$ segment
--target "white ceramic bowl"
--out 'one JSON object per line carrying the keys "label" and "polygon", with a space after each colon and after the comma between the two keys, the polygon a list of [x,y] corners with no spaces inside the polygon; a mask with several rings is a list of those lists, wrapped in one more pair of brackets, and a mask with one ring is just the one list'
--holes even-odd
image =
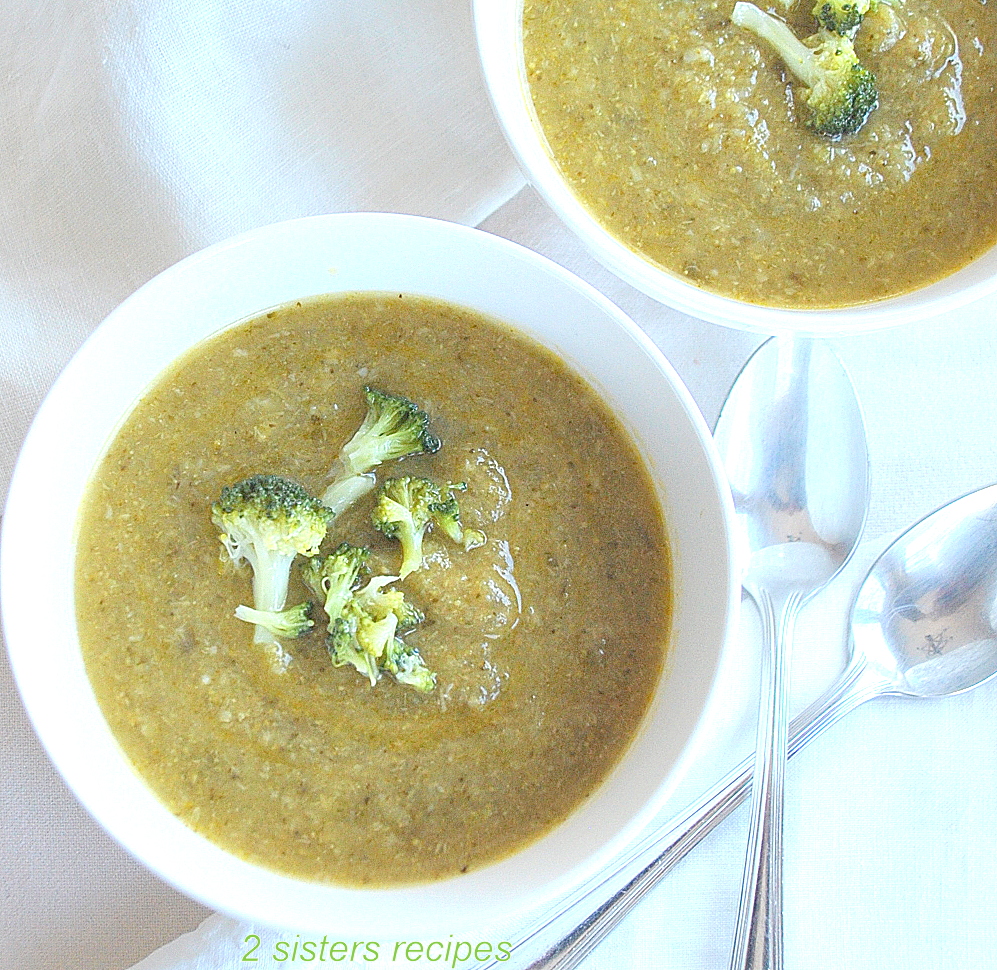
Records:
{"label": "white ceramic bowl", "polygon": [[923,319],[964,306],[974,300],[997,291],[997,246],[945,279],[905,295],[859,306],[825,310],[796,310],[762,307],[711,293],[645,259],[604,229],[572,192],[554,162],[530,100],[524,62],[521,27],[523,0],[473,0],[475,27],[483,73],[497,118],[526,177],[595,258],[625,281],[659,301],[694,316],[723,325],[762,333],[793,332],[820,335],[839,335],[872,330]]}
{"label": "white ceramic bowl", "polygon": [[[11,486],[0,548],[0,599],[12,667],[28,713],[52,760],[85,806],[113,837],[168,882],[211,907],[262,923],[359,939],[392,933],[431,939],[501,919],[579,885],[614,855],[659,808],[695,750],[694,735],[712,685],[736,598],[729,539],[730,501],[709,431],[673,369],[641,331],[596,291],[540,256],[486,233],[436,221],[398,215],[350,214],[310,218],[258,229],[192,256],[153,279],[115,310],[80,349],[47,396],[26,439]],[[561,354],[610,402],[637,440],[658,485],[669,528],[676,577],[674,631],[668,668],[636,741],[597,793],[552,833],[505,860],[455,879],[412,888],[353,890],[292,879],[237,859],[196,834],[166,810],[131,768],[101,715],[81,660],[74,615],[73,566],[77,509],[93,468],[126,414],[163,369],[186,349],[221,328],[289,301],[330,291],[403,291],[445,299],[503,319]]]}

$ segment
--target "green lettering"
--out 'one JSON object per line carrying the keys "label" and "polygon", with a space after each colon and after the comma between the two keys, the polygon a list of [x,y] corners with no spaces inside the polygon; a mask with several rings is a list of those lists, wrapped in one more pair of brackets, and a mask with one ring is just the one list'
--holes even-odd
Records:
{"label": "green lettering", "polygon": [[257,935],[251,934],[246,936],[243,942],[248,943],[252,940],[256,942],[245,953],[242,958],[242,962],[258,962],[258,957],[252,955],[259,947],[262,939]]}
{"label": "green lettering", "polygon": [[458,962],[463,962],[469,960],[472,954],[472,947],[470,943],[466,941],[458,941],[454,947],[451,967],[456,968]]}

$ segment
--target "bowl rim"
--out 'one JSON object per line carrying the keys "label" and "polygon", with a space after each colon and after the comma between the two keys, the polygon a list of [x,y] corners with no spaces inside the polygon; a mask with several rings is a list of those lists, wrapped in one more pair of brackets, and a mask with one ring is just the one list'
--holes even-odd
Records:
{"label": "bowl rim", "polygon": [[866,303],[823,309],[769,307],[736,299],[701,288],[638,254],[602,227],[562,178],[537,119],[528,90],[520,29],[524,0],[472,0],[472,13],[483,79],[499,126],[526,179],[592,255],[619,278],[654,299],[684,313],[723,326],[766,335],[785,333],[815,336],[839,336],[869,332],[920,321],[954,311],[997,292],[997,243],[949,275],[903,294]]}
{"label": "bowl rim", "polygon": [[[140,388],[102,437],[104,449],[133,405],[178,354],[196,343],[162,331],[176,309],[150,322],[146,315],[165,294],[176,294],[188,276],[210,273],[238,261],[244,251],[259,256],[275,240],[299,246],[326,236],[363,248],[365,241],[404,238],[433,255],[451,245],[465,246],[552,280],[553,285],[588,302],[658,367],[701,446],[700,459],[712,483],[711,512],[722,534],[716,540],[724,560],[710,619],[716,634],[696,711],[669,772],[632,821],[597,852],[533,891],[503,894],[493,885],[491,899],[468,900],[479,888],[470,877],[389,889],[360,890],[397,904],[433,902],[436,913],[454,921],[446,929],[474,928],[498,912],[511,914],[546,904],[587,881],[621,851],[656,815],[697,753],[728,634],[739,603],[731,531],[733,506],[709,429],[687,389],[659,349],[619,308],[588,284],[539,254],[487,232],[434,219],[386,213],[344,213],[290,220],[254,229],[199,251],[158,274],[111,312],[79,349],[47,394],[24,441],[13,475],[0,534],[0,609],[13,676],[34,729],[57,770],[97,822],[135,858],[181,892],[239,918],[315,932],[331,929],[329,901],[357,891],[296,880],[239,860],[194,832],[167,810],[130,766],[107,727],[93,696],[79,698],[82,663],[78,645],[60,648],[73,656],[75,682],[50,678],[51,666],[37,653],[38,635],[31,611],[26,609],[26,559],[44,559],[37,540],[50,538],[29,519],[36,502],[49,496],[37,486],[52,464],[52,438],[68,446],[70,432],[59,428],[92,373],[129,363],[129,344],[153,341],[151,378],[129,377]],[[103,448],[91,459],[63,454],[69,476],[89,475]],[[72,603],[72,562],[63,562],[51,578]],[[373,932],[383,923],[379,914],[365,922],[354,914],[349,921],[350,933]],[[203,340],[249,316],[220,312],[214,328],[201,334]],[[66,723],[66,710],[100,721],[84,729]],[[400,920],[395,930],[416,932],[426,926],[422,916]],[[55,633],[75,637],[75,615],[64,617]],[[88,746],[95,745],[105,754],[117,749],[118,764],[103,764]],[[155,845],[143,827],[141,811],[156,819]],[[49,531],[76,519],[76,500]],[[241,887],[238,879],[250,872],[259,876],[252,886]],[[507,320],[518,331],[530,333],[518,320]],[[493,874],[505,863],[499,862],[483,867]],[[144,332],[136,333],[135,319],[145,320]],[[212,875],[216,866],[227,871],[224,879]],[[127,805],[113,804],[115,797],[126,797]]]}

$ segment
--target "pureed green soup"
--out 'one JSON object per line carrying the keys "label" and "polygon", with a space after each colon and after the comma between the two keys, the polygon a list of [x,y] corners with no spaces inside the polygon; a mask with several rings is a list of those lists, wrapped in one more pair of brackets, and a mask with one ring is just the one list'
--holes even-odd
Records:
{"label": "pureed green soup", "polygon": [[[288,874],[346,884],[388,884],[443,878],[500,857],[544,833],[582,802],[620,757],[641,721],[662,668],[669,627],[668,551],[658,498],[634,444],[599,398],[551,354],[504,326],[456,306],[395,294],[352,294],[290,305],[222,333],[187,354],[151,389],[124,424],[95,475],[82,512],[76,574],[78,621],[86,666],[107,721],[136,768],[166,805],[195,830],[240,856]],[[426,618],[411,638],[437,677],[435,690],[423,694],[383,676],[374,687],[352,668],[331,666],[321,617],[309,634],[283,644],[293,660],[278,674],[233,609],[251,601],[249,569],[222,568],[210,508],[224,486],[258,473],[282,474],[321,495],[333,459],[365,415],[364,384],[407,396],[428,410],[442,449],[380,467],[378,479],[404,474],[468,484],[459,497],[464,524],[486,532],[486,545],[465,552],[436,530],[425,537],[425,565],[398,584]],[[369,546],[371,573],[395,573],[399,546],[372,528],[370,494],[332,523],[324,551],[345,540]],[[293,569],[289,605],[309,597]]]}
{"label": "pureed green soup", "polygon": [[[861,61],[878,78],[879,104],[860,131],[834,141],[812,133],[802,123],[800,84],[792,82],[776,53],[747,30],[731,24],[732,0],[526,0],[523,31],[526,68],[535,111],[555,161],[576,195],[606,229],[632,249],[701,288],[749,302],[788,308],[823,308],[865,303],[908,292],[952,273],[992,246],[997,238],[997,98],[997,17],[984,0],[881,0],[860,27],[854,42]],[[774,8],[802,39],[816,30],[811,0]]]}

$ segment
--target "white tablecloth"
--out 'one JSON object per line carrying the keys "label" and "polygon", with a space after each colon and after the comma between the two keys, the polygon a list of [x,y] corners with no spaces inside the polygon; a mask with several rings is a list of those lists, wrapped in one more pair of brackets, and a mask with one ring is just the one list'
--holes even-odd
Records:
{"label": "white tablecloth", "polygon": [[[0,33],[4,69],[0,85],[0,496],[33,413],[56,374],[99,320],[133,289],[178,258],[237,231],[294,216],[345,210],[401,210],[461,221],[516,240],[575,270],[630,313],[670,358],[712,424],[730,383],[759,338],[691,319],[655,303],[613,278],[587,255],[521,178],[492,118],[477,67],[467,0],[332,0],[323,4],[300,0],[93,0],[89,3],[8,0]],[[921,968],[965,970],[994,966],[997,949],[997,683],[946,701],[879,700],[854,713],[803,752],[790,767],[786,851],[786,970]],[[142,869],[88,818],[51,768],[22,710],[4,655],[0,676],[0,970],[123,970],[212,915]],[[950,498],[997,479],[996,300],[986,300],[947,318],[833,342],[856,383],[867,418],[873,473],[867,556],[891,534]],[[714,970],[727,962],[748,823],[743,809],[686,859],[586,964],[589,969]],[[692,772],[673,801],[676,812],[749,750],[755,675],[749,614],[722,685],[729,702],[711,737],[710,756]],[[840,665],[846,591],[843,584],[803,614],[793,670],[797,707],[831,680]],[[217,918],[178,948],[163,950],[147,967],[241,966],[240,929]]]}

